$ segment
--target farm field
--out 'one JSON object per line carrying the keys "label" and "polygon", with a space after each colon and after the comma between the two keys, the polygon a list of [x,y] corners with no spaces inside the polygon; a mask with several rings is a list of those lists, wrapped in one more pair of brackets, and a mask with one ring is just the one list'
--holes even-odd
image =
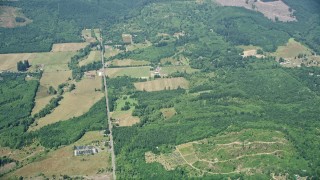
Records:
{"label": "farm field", "polygon": [[[0,6],[0,27],[7,28],[12,28],[22,26],[24,26],[30,23],[32,23],[32,20],[27,18],[23,13],[22,13],[20,8],[18,8],[7,6]],[[16,17],[19,17],[24,19],[24,22],[18,22],[16,21]]]}
{"label": "farm field", "polygon": [[64,70],[69,70],[68,67],[67,63],[69,62],[71,57],[75,55],[75,52],[48,52],[46,53],[27,53],[5,54],[0,54],[0,71],[4,71],[6,70],[13,71],[17,71],[17,62],[25,60],[28,60],[31,66],[29,71],[33,71],[36,70],[36,66],[39,65],[43,64],[44,66],[44,70],[47,72],[51,71]]}
{"label": "farm field", "polygon": [[260,12],[266,17],[270,19],[275,21],[277,17],[279,21],[287,22],[292,21],[296,21],[296,19],[292,12],[291,13],[289,9],[290,7],[282,1],[274,1],[264,2],[260,0],[256,1],[250,0],[246,4],[246,0],[215,0],[215,2],[223,6],[230,6],[243,7],[247,9]]}
{"label": "farm field", "polygon": [[278,131],[253,129],[245,129],[240,131],[230,131],[217,135],[217,136],[176,146],[174,151],[172,153],[156,155],[151,152],[147,152],[145,155],[146,162],[150,163],[155,162],[159,162],[168,170],[172,170],[178,167],[187,167],[189,176],[203,176],[206,174],[222,174],[243,173],[248,175],[253,174],[261,174],[272,169],[275,169],[288,167],[292,169],[302,168],[308,171],[308,167],[306,161],[302,159],[297,159],[299,156],[295,150],[293,144],[286,140],[284,134]]}
{"label": "farm field", "polygon": [[150,65],[150,62],[146,61],[141,61],[129,59],[125,59],[121,60],[113,60],[110,62],[110,66],[143,66]]}
{"label": "farm field", "polygon": [[[12,173],[7,174],[4,178],[7,178],[17,176],[17,177],[22,176],[26,178],[38,178],[42,179],[46,177],[50,179],[54,177],[61,178],[60,176],[66,175],[71,176],[89,176],[93,178],[98,177],[110,178],[109,169],[110,169],[109,154],[105,145],[107,138],[103,136],[103,132],[96,131],[92,131],[86,133],[81,139],[74,143],[56,150],[51,151],[44,157],[37,161],[27,165],[19,169]],[[73,148],[77,145],[93,145],[99,148],[99,153],[94,155],[74,156]]]}
{"label": "farm field", "polygon": [[145,66],[143,67],[136,67],[118,68],[109,68],[105,69],[105,72],[107,76],[111,78],[119,76],[129,76],[137,78],[148,78],[150,75],[150,68],[149,66]]}
{"label": "farm field", "polygon": [[90,43],[84,42],[86,43],[65,43],[53,44],[51,52],[70,52],[68,51],[74,52],[79,50],[87,46]]}
{"label": "farm field", "polygon": [[97,77],[94,79],[83,79],[79,82],[75,82],[76,89],[71,92],[66,92],[63,96],[64,98],[60,101],[60,105],[50,114],[36,121],[34,125],[33,125],[28,129],[32,131],[36,130],[46,125],[54,123],[63,120],[67,120],[71,118],[80,116],[88,111],[92,105],[99,101],[103,97],[103,93],[101,91],[97,91],[94,89],[101,89],[101,77]]}
{"label": "farm field", "polygon": [[151,81],[141,82],[134,83],[134,87],[135,86],[137,90],[142,91],[154,91],[169,90],[178,89],[179,87],[184,89],[188,89],[189,87],[189,82],[185,79],[181,77],[177,78],[164,78],[152,80]]}
{"label": "farm field", "polygon": [[100,61],[100,51],[91,51],[87,58],[85,59],[80,61],[79,64],[80,66],[84,66],[91,63],[95,62]]}

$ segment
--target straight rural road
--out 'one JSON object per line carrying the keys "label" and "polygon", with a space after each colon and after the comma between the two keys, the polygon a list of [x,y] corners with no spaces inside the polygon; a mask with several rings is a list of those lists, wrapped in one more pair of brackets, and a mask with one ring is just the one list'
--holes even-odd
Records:
{"label": "straight rural road", "polygon": [[113,179],[116,180],[116,163],[114,150],[113,135],[112,128],[113,128],[110,116],[109,102],[108,99],[108,93],[106,79],[105,69],[104,58],[104,52],[103,43],[102,34],[101,36],[100,43],[101,49],[100,47],[101,55],[101,61],[103,68],[102,67],[103,73],[103,78],[105,91],[106,107],[108,123],[108,125],[110,133],[109,138],[110,136],[110,141],[112,161]]}

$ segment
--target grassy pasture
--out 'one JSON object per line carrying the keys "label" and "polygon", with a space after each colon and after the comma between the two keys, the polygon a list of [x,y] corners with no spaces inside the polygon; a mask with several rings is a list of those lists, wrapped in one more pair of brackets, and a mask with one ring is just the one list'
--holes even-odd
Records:
{"label": "grassy pasture", "polygon": [[[22,26],[24,26],[30,23],[32,23],[32,20],[27,18],[23,13],[22,13],[20,8],[18,8],[7,6],[0,6],[0,27],[7,28],[12,28]],[[25,19],[25,22],[16,22],[16,17],[20,17]]]}
{"label": "grassy pasture", "polygon": [[150,67],[146,66],[142,67],[137,67],[119,68],[107,68],[105,71],[108,77],[113,78],[113,77],[122,76],[129,76],[137,78],[144,77],[149,77],[150,75]]}
{"label": "grassy pasture", "polygon": [[64,70],[68,70],[68,68],[67,64],[71,57],[75,55],[75,52],[48,52],[44,53],[27,53],[5,54],[0,54],[0,71],[8,70],[11,71],[17,71],[17,62],[21,61],[22,60],[28,60],[31,66],[29,71],[33,71],[36,69],[36,65],[44,64],[44,71],[48,72],[51,71]]}
{"label": "grassy pasture", "polygon": [[[94,177],[104,175],[110,175],[106,170],[110,168],[109,162],[110,154],[104,146],[104,142],[108,139],[104,137],[102,132],[97,131],[87,132],[81,139],[76,142],[72,144],[50,152],[42,159],[27,165],[5,176],[7,178],[17,176],[22,176],[26,178],[37,178],[44,179],[44,176],[51,178],[54,174],[57,178],[61,175],[76,176],[89,176]],[[100,149],[99,153],[94,155],[82,156],[74,156],[73,147],[76,145],[94,145]],[[97,175],[98,171],[102,169],[105,171],[101,175]],[[43,175],[39,174],[43,173]]]}
{"label": "grassy pasture", "polygon": [[189,166],[188,170],[189,175],[198,173],[198,177],[207,174],[216,174],[223,173],[227,174],[234,173],[244,173],[248,175],[251,173],[260,174],[271,169],[284,169],[288,167],[292,169],[297,169],[301,168],[308,171],[309,169],[306,161],[302,159],[298,159],[299,155],[292,144],[286,140],[285,136],[282,132],[270,130],[252,129],[246,129],[239,132],[231,130],[225,133],[213,137],[176,146],[176,148],[172,153],[156,155],[150,152],[145,153],[146,163],[157,162],[162,164],[167,170],[171,170],[179,166]]}
{"label": "grassy pasture", "polygon": [[153,80],[151,81],[134,83],[134,87],[135,86],[137,90],[144,91],[142,90],[149,91],[156,91],[167,90],[172,89],[170,90],[176,89],[179,87],[186,89],[188,89],[189,85],[189,82],[185,79],[180,77],[178,78],[165,78]]}
{"label": "grassy pasture", "polygon": [[87,46],[90,43],[84,42],[86,43],[65,43],[53,44],[51,52],[71,52],[69,51],[73,52],[77,51]]}
{"label": "grassy pasture", "polygon": [[110,64],[110,65],[117,66],[145,66],[150,64],[150,62],[146,61],[140,61],[128,59],[123,59],[125,60],[112,60]]}
{"label": "grassy pasture", "polygon": [[67,120],[73,117],[77,117],[82,115],[88,111],[90,107],[103,97],[103,93],[100,91],[95,91],[95,89],[101,89],[101,77],[97,77],[94,79],[83,79],[79,82],[75,82],[76,89],[71,92],[66,92],[63,96],[65,97],[61,101],[59,106],[50,114],[36,121],[35,124],[30,127],[29,130],[36,130],[46,125],[54,123],[63,120]]}
{"label": "grassy pasture", "polygon": [[83,60],[79,62],[79,64],[80,66],[84,66],[91,63],[98,61],[100,61],[100,51],[91,51],[89,55]]}

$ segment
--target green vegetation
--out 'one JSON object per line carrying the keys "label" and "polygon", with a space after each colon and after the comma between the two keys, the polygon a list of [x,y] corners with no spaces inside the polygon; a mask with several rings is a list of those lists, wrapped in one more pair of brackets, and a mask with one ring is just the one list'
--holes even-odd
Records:
{"label": "green vegetation", "polygon": [[[132,34],[134,43],[146,43],[150,45],[128,50],[126,45],[120,48],[124,51],[106,60],[125,59],[150,61],[151,66],[156,67],[161,61],[165,66],[163,71],[173,77],[183,77],[191,83],[188,90],[181,89],[150,92],[136,90],[134,83],[148,80],[126,76],[116,77],[116,75],[129,75],[141,77],[146,71],[149,75],[149,67],[125,68],[109,68],[107,81],[109,96],[110,110],[132,110],[132,115],[139,117],[140,122],[130,127],[117,127],[113,128],[117,166],[117,179],[182,179],[201,177],[205,179],[271,179],[272,173],[287,174],[289,179],[295,179],[294,175],[306,176],[318,179],[320,175],[319,129],[320,95],[320,69],[307,67],[287,69],[281,67],[274,57],[264,57],[260,59],[253,57],[242,58],[239,45],[251,45],[259,47],[257,53],[267,55],[286,43],[291,38],[311,48],[310,53],[320,53],[320,26],[319,3],[314,0],[301,1],[284,0],[294,11],[297,22],[273,22],[260,14],[243,8],[218,6],[210,1],[203,2],[179,0],[170,1],[166,0],[111,1],[91,0],[52,0],[2,2],[6,5],[21,7],[24,14],[34,22],[23,27],[8,29],[0,28],[0,53],[19,52],[49,51],[53,43],[62,42],[81,42],[80,30],[84,28],[99,28],[108,33],[104,43],[112,46],[124,44],[121,34]],[[26,74],[11,74],[1,73],[0,78],[0,145],[19,148],[37,140],[45,147],[52,148],[73,143],[89,130],[103,130],[106,126],[105,100],[100,100],[85,115],[46,126],[34,132],[25,132],[33,121],[30,114],[39,82],[33,80],[25,81]],[[81,67],[78,62],[88,56],[91,50],[99,46],[97,41],[80,50],[68,63],[73,79],[80,80],[85,72],[101,68],[101,62],[94,62]],[[192,168],[188,163],[177,165],[169,171],[159,163],[147,163],[145,157],[146,151],[158,156],[174,153],[176,146],[187,161],[195,161]],[[197,152],[197,157],[206,158],[214,162],[216,157],[221,160],[227,160],[241,156],[274,151],[278,152],[253,158],[246,157],[221,163],[218,171],[210,166],[210,162],[198,161],[191,154]],[[236,145],[232,148],[217,148],[218,144],[225,144],[237,141],[276,141],[280,139],[283,143],[254,146]],[[55,98],[35,117],[43,117],[58,105],[59,98]],[[68,84],[61,84],[57,90],[49,87],[49,94],[63,94],[67,86],[71,92],[75,87]],[[179,70],[169,59],[177,60],[177,57],[184,57],[186,69]],[[161,110],[165,108],[171,108],[175,110],[174,116],[165,118]],[[184,143],[201,142],[206,139],[212,144],[198,144],[189,148],[181,147]],[[252,173],[236,169],[260,167],[259,171]],[[18,62],[18,71],[25,71],[24,62]],[[234,172],[231,174],[214,174],[213,171],[220,173]],[[98,37],[97,32],[91,31],[93,37]],[[198,173],[194,167],[205,170]],[[304,58],[305,54],[299,54],[297,58]],[[245,129],[249,131],[238,135]],[[283,56],[279,61],[285,61]]]}
{"label": "green vegetation", "polygon": [[54,124],[46,126],[35,132],[30,134],[30,136],[33,136],[40,140],[41,145],[49,148],[58,147],[62,145],[68,145],[80,139],[87,131],[100,130],[107,128],[106,118],[105,103],[104,99],[102,99],[94,105],[87,113],[79,117],[73,118],[69,120],[65,121],[58,122]]}
{"label": "green vegetation", "polygon": [[26,71],[30,66],[28,60],[24,60],[24,62],[20,61],[17,63],[17,70],[20,71]]}
{"label": "green vegetation", "polygon": [[2,73],[0,75],[0,106],[1,104],[0,113],[0,146],[20,147],[21,143],[28,143],[23,141],[23,139],[16,139],[21,136],[22,136],[27,129],[29,125],[34,121],[30,116],[31,111],[34,106],[34,100],[36,92],[39,82],[35,80],[25,81],[26,74]]}
{"label": "green vegetation", "polygon": [[79,66],[79,61],[84,58],[88,56],[92,48],[96,47],[98,44],[98,42],[94,42],[96,43],[91,43],[87,46],[79,51],[79,53],[72,57],[70,62],[68,64],[69,69],[73,70],[72,71],[72,75],[73,79],[78,80],[80,80],[82,77],[85,71],[96,70],[102,68],[102,64],[99,62],[94,62],[89,64],[85,66]]}

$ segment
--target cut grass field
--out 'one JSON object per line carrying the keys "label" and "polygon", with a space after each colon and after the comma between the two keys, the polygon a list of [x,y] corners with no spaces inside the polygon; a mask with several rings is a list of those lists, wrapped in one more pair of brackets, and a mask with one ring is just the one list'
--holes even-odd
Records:
{"label": "cut grass field", "polygon": [[268,173],[268,170],[273,169],[303,169],[308,171],[309,169],[306,161],[300,158],[293,145],[287,140],[282,132],[269,130],[253,129],[246,129],[241,131],[229,131],[210,138],[178,145],[172,153],[156,155],[151,152],[145,153],[146,163],[157,162],[161,163],[167,170],[172,170],[178,167],[183,167],[188,166],[188,174],[197,174],[200,176],[207,174],[224,174],[243,173],[247,175]]}
{"label": "cut grass field", "polygon": [[121,60],[112,60],[110,63],[111,66],[143,66],[150,65],[150,62],[146,61],[140,61],[128,59],[125,59]]}
{"label": "cut grass field", "polygon": [[76,89],[71,92],[66,92],[63,96],[64,98],[60,101],[60,105],[50,114],[36,121],[29,129],[31,131],[36,130],[46,125],[54,123],[60,121],[69,119],[73,117],[77,117],[82,115],[88,111],[92,105],[93,105],[103,97],[103,93],[100,91],[95,91],[95,89],[101,89],[102,84],[101,81],[101,77],[97,77],[94,79],[83,79],[79,82],[75,82]]}
{"label": "cut grass field", "polygon": [[84,66],[91,63],[99,61],[98,62],[100,61],[100,51],[91,51],[89,55],[84,59],[79,62],[80,67],[81,66]]}
{"label": "cut grass field", "polygon": [[51,52],[75,52],[87,46],[90,43],[85,42],[83,43],[65,43],[53,44],[53,46]]}
{"label": "cut grass field", "polygon": [[[4,178],[7,179],[11,177],[18,176],[16,177],[22,176],[28,179],[45,179],[45,177],[50,179],[56,176],[59,180],[61,175],[67,175],[71,177],[76,176],[89,176],[93,178],[102,176],[109,180],[111,174],[107,171],[110,170],[110,155],[107,149],[104,145],[107,140],[107,138],[103,136],[103,132],[96,131],[92,131],[86,133],[81,139],[76,142],[72,144],[50,152],[44,157],[37,161],[27,165],[11,173],[7,174]],[[76,145],[93,145],[99,148],[99,153],[94,155],[80,156],[74,156],[73,147]],[[102,173],[98,174],[99,170],[101,172],[102,169]]]}
{"label": "cut grass field", "polygon": [[0,54],[0,71],[4,71],[6,70],[13,71],[17,71],[17,62],[25,60],[28,60],[31,66],[29,71],[33,71],[35,70],[37,65],[39,65],[43,64],[44,66],[44,71],[49,72],[56,71],[69,70],[67,63],[71,60],[69,59],[77,53],[73,52],[47,52],[45,53],[26,53],[4,54]]}
{"label": "cut grass field", "polygon": [[[20,8],[18,8],[7,6],[0,6],[0,27],[7,28],[12,28],[22,26],[24,26],[32,22],[33,21],[29,19],[22,13]],[[25,20],[25,22],[16,22],[16,17],[24,18]]]}
{"label": "cut grass field", "polygon": [[106,75],[111,78],[119,76],[129,76],[137,78],[146,78],[150,77],[150,67],[148,66],[145,66],[141,67],[136,67],[118,68],[109,68],[105,69]]}
{"label": "cut grass field", "polygon": [[143,82],[134,83],[134,87],[135,86],[137,90],[144,91],[144,90],[150,92],[150,91],[154,91],[169,90],[178,89],[179,87],[184,89],[188,89],[189,85],[189,82],[185,79],[181,77],[177,78],[163,78],[149,81]]}

